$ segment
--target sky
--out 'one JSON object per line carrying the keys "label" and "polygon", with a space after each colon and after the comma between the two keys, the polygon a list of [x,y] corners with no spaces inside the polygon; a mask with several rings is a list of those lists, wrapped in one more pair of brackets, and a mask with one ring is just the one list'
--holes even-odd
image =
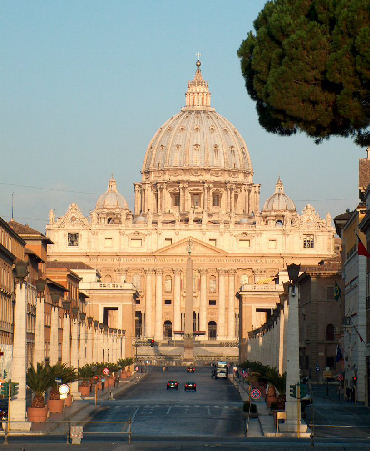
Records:
{"label": "sky", "polygon": [[63,216],[71,202],[76,202],[86,216],[94,208],[98,196],[106,191],[109,178],[114,173],[120,191],[133,209],[134,192],[133,183],[141,180],[141,169],[146,149],[156,130],[170,117],[178,113],[184,105],[187,82],[193,78],[195,71],[196,51],[201,53],[203,77],[209,82],[213,107],[236,126],[246,141],[254,169],[254,182],[261,184],[261,205],[273,193],[278,175],[283,179],[286,193],[295,201],[299,213],[310,202],[323,218],[328,211],[333,216],[355,207],[358,200],[358,160],[367,154],[349,139],[332,138],[319,146],[302,134],[291,137],[282,137],[268,133],[259,125],[254,102],[248,96],[241,73],[237,50],[266,2],[261,0],[135,0],[1,0],[0,15],[0,216],[7,221],[11,216],[13,196],[14,219],[44,232],[49,210],[53,208],[57,217]]}

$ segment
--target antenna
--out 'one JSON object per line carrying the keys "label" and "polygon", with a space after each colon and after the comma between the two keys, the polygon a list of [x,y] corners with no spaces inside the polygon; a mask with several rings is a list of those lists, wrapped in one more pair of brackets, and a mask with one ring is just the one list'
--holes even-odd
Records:
{"label": "antenna", "polygon": [[14,218],[14,194],[16,193],[12,192],[11,210],[11,220],[15,219]]}

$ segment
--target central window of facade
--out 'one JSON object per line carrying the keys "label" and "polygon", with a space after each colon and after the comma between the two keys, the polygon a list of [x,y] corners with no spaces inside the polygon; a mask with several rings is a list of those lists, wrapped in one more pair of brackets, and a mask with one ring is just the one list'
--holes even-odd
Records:
{"label": "central window of facade", "polygon": [[192,197],[192,207],[196,207],[194,208],[200,207],[200,194],[193,194]]}

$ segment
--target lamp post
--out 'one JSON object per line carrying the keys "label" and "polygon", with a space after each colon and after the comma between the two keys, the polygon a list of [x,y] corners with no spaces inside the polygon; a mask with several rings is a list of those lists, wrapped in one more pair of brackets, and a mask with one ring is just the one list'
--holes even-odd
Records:
{"label": "lamp post", "polygon": [[300,400],[300,380],[299,357],[299,328],[298,305],[298,291],[296,285],[299,277],[300,265],[292,263],[287,268],[290,283],[288,287],[289,297],[289,303],[288,318],[286,332],[286,369],[287,373],[286,382],[286,422],[280,426],[280,430],[286,432],[297,434],[297,438],[307,431],[307,426],[301,423]]}

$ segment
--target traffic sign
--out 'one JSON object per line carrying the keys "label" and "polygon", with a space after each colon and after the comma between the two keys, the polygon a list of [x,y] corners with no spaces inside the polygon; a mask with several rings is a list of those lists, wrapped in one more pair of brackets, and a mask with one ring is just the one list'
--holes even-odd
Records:
{"label": "traffic sign", "polygon": [[103,369],[103,374],[105,375],[109,375],[109,370],[107,367]]}
{"label": "traffic sign", "polygon": [[251,391],[251,395],[250,395],[252,399],[256,400],[260,398],[261,396],[261,391],[259,389],[255,388]]}

